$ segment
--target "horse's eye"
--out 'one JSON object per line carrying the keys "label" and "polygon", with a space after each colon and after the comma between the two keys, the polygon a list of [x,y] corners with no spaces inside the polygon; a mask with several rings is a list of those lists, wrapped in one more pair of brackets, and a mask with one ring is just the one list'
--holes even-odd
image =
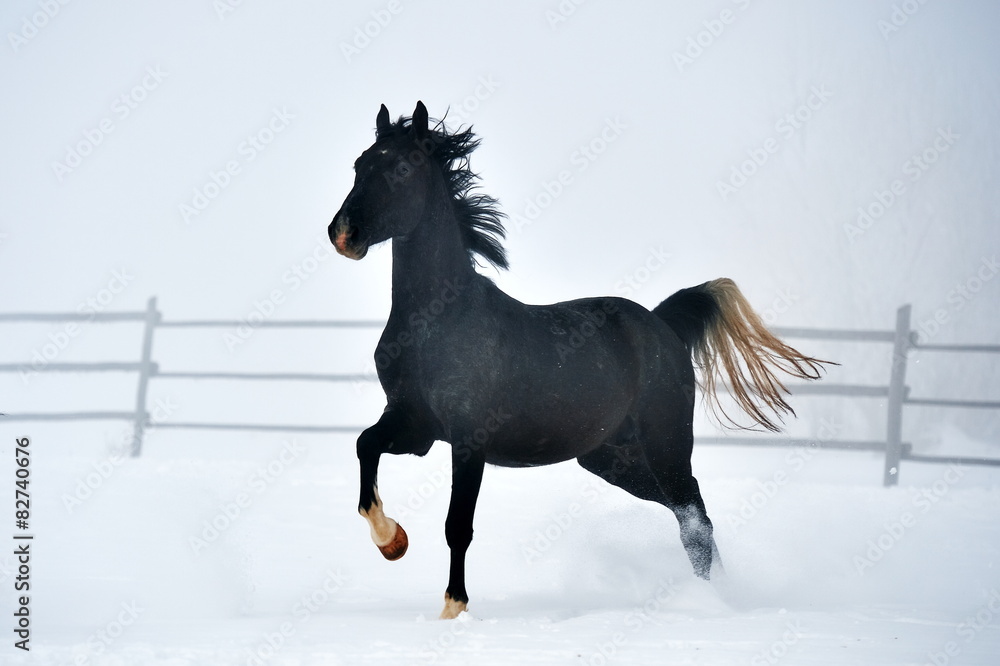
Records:
{"label": "horse's eye", "polygon": [[406,162],[400,162],[397,168],[397,172],[400,177],[404,177],[410,174],[411,170],[411,166]]}

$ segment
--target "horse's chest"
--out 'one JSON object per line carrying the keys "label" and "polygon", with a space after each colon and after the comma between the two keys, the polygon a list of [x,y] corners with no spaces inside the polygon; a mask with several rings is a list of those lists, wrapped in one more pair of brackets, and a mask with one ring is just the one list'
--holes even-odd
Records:
{"label": "horse's chest", "polygon": [[502,374],[502,354],[495,343],[483,336],[459,336],[435,334],[431,332],[408,332],[404,335],[383,336],[375,355],[376,365],[384,388],[389,392],[401,391],[410,394],[417,390],[429,401],[436,394],[453,395],[457,393],[467,395],[489,393],[495,390]]}

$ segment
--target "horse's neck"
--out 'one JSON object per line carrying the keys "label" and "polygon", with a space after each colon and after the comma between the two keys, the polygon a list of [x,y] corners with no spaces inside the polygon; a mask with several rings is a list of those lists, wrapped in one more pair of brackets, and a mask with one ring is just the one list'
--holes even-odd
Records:
{"label": "horse's neck", "polygon": [[453,303],[452,296],[462,293],[478,275],[473,268],[467,251],[463,245],[460,231],[451,206],[447,203],[429,207],[417,228],[406,236],[393,239],[392,295],[394,311],[404,317],[432,306],[441,307],[435,302],[445,298]]}

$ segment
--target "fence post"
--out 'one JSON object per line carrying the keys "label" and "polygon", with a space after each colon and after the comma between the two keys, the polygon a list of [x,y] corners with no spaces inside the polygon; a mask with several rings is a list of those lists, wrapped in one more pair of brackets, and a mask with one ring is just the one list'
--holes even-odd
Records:
{"label": "fence post", "polygon": [[148,381],[153,371],[154,365],[151,360],[153,337],[154,330],[160,319],[160,315],[157,309],[157,297],[150,297],[147,304],[138,383],[134,422],[134,429],[131,446],[131,457],[138,457],[141,451],[144,433],[148,425],[149,416],[146,410],[146,401]]}
{"label": "fence post", "polygon": [[905,386],[906,376],[907,357],[910,346],[911,330],[910,332],[911,304],[906,304],[899,308],[897,312],[890,379],[888,393],[888,407],[886,453],[883,483],[885,487],[898,485],[900,463],[902,452],[902,411],[906,390]]}

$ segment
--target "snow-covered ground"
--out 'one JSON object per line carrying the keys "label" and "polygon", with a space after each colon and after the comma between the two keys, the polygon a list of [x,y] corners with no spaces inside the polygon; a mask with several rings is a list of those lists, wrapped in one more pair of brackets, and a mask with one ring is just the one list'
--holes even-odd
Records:
{"label": "snow-covered ground", "polygon": [[[353,159],[370,144],[378,104],[407,115],[418,98],[453,126],[473,124],[483,141],[471,163],[507,214],[512,271],[491,277],[514,297],[536,303],[601,294],[621,295],[651,307],[677,289],[722,276],[734,277],[770,325],[890,330],[897,306],[912,303],[914,328],[925,342],[999,344],[1000,264],[998,3],[907,0],[782,1],[413,3],[408,0],[326,3],[181,0],[157,4],[8,0],[0,9],[3,150],[0,154],[0,313],[142,311],[154,296],[165,318],[243,321],[243,327],[157,330],[153,358],[166,370],[368,373],[377,331],[279,331],[254,327],[260,319],[384,319],[389,307],[389,251],[378,247],[360,264],[331,253],[325,228],[351,186]],[[452,623],[437,621],[448,571],[443,526],[449,483],[446,444],[424,459],[385,457],[379,486],[388,510],[410,533],[411,549],[399,563],[383,561],[358,514],[354,437],[155,429],[138,460],[115,453],[130,432],[124,422],[0,422],[0,494],[13,493],[15,439],[31,439],[31,653],[14,649],[16,545],[0,527],[0,615],[6,618],[0,664],[645,664],[997,664],[1000,651],[1000,470],[903,462],[899,488],[882,488],[882,459],[870,453],[704,446],[694,461],[728,575],[709,584],[693,578],[672,515],[602,484],[572,463],[534,470],[487,469],[469,564],[470,614]],[[377,385],[207,383],[160,378],[151,383],[148,405],[157,421],[369,425],[383,406]],[[136,361],[142,328],[84,322],[0,323],[0,364]],[[135,374],[0,373],[0,413],[130,409],[135,405]],[[1000,420],[994,411],[907,407],[903,436],[920,453],[999,457]],[[1000,356],[914,352],[906,376],[915,396],[996,400]],[[800,397],[790,433],[819,438],[822,423],[836,423],[838,437],[876,439],[885,433],[885,402]],[[794,340],[803,350],[841,362],[827,382],[885,384],[891,364],[886,346]],[[718,433],[699,421],[698,435]]]}
{"label": "snow-covered ground", "polygon": [[[676,521],[663,507],[638,501],[571,464],[528,470],[487,469],[469,562],[470,613],[450,623],[437,620],[448,569],[443,527],[449,489],[448,447],[440,444],[425,459],[385,457],[380,485],[389,512],[407,528],[412,544],[404,559],[387,563],[370,543],[367,525],[355,512],[357,483],[352,439],[344,437],[253,435],[227,443],[200,438],[214,449],[204,457],[189,456],[178,434],[153,432],[145,457],[123,462],[52,456],[35,439],[36,502],[32,653],[18,657],[4,645],[4,664],[517,664],[993,664],[1000,649],[1000,471],[908,464],[902,487],[880,487],[881,460],[873,454],[702,446],[694,459],[726,568],[726,577],[708,584],[694,577],[679,541]],[[10,594],[3,594],[3,615],[10,618]],[[15,563],[3,559],[7,578]]]}

